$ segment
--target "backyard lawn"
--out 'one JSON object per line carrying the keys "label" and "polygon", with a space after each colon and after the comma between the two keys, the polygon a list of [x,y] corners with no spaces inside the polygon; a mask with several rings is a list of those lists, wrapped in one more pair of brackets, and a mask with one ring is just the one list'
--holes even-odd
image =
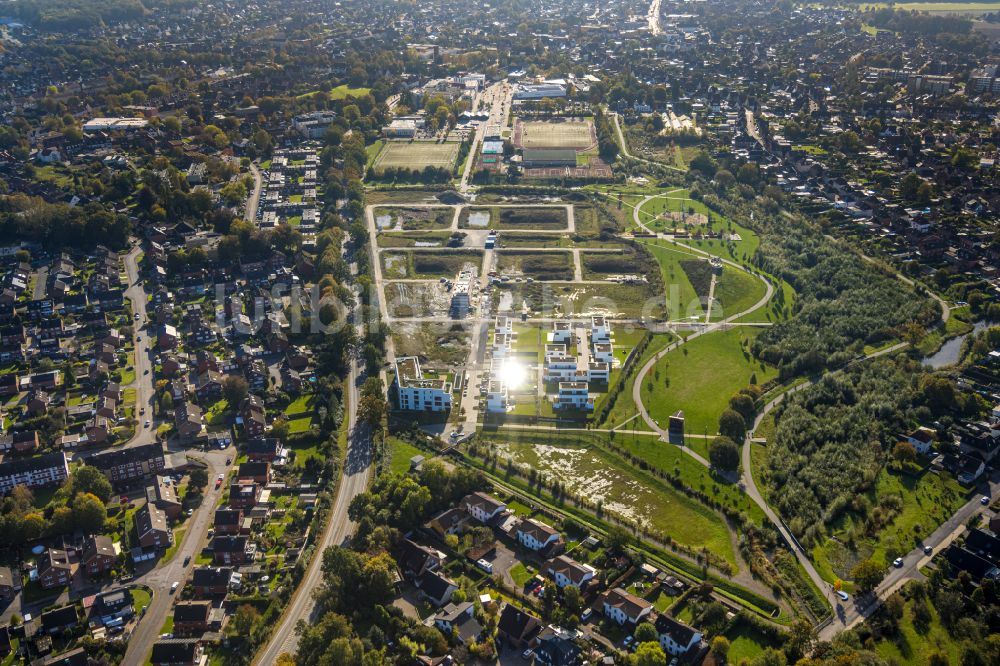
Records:
{"label": "backyard lawn", "polygon": [[423,451],[406,441],[395,437],[388,437],[387,444],[390,454],[389,472],[393,473],[404,474],[408,472],[410,468],[410,459],[416,455],[424,455]]}

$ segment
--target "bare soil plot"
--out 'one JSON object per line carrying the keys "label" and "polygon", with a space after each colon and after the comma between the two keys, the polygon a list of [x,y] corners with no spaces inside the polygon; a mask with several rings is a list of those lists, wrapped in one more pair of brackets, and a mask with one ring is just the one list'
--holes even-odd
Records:
{"label": "bare soil plot", "polygon": [[574,279],[574,271],[571,253],[562,251],[550,252],[537,252],[512,250],[498,253],[498,270],[503,275],[519,275],[542,281],[570,281]]}
{"label": "bare soil plot", "polygon": [[415,207],[380,207],[372,210],[377,228],[387,230],[401,230],[405,231],[418,230],[441,229],[450,227],[453,220],[454,210],[448,207],[433,208]]}
{"label": "bare soil plot", "polygon": [[397,356],[419,356],[424,362],[450,364],[464,362],[468,354],[469,342],[469,333],[463,325],[456,323],[412,323],[406,322],[392,324],[393,341]]}
{"label": "bare soil plot", "polygon": [[382,254],[384,277],[400,279],[418,279],[453,278],[462,270],[468,267],[474,268],[478,272],[482,264],[483,252],[474,250],[451,250],[438,252],[430,251],[388,251]]}

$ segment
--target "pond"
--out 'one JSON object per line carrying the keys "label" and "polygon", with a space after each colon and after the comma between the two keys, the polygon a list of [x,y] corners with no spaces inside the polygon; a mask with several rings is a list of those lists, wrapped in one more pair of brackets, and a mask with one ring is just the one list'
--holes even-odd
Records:
{"label": "pond", "polygon": [[929,366],[934,369],[938,369],[953,365],[958,362],[964,340],[969,336],[982,330],[988,327],[987,321],[979,321],[974,324],[973,330],[969,333],[947,340],[936,353],[923,359],[923,364]]}

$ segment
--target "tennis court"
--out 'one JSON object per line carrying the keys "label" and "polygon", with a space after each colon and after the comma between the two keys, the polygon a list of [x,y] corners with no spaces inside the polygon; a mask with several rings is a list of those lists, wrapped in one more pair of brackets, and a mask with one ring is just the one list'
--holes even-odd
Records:
{"label": "tennis court", "polygon": [[584,150],[596,144],[596,133],[592,122],[588,120],[568,120],[560,119],[551,121],[518,121],[514,132],[514,145],[522,149],[551,148],[558,148]]}
{"label": "tennis court", "polygon": [[437,143],[433,142],[390,142],[386,143],[374,164],[375,170],[379,172],[392,168],[404,168],[414,170],[421,170],[429,166],[450,169],[454,166],[460,144],[456,142]]}

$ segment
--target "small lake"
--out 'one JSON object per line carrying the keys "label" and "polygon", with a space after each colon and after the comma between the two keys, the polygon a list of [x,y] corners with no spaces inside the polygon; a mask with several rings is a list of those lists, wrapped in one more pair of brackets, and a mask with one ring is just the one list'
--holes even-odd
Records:
{"label": "small lake", "polygon": [[985,321],[975,322],[972,332],[951,339],[945,342],[939,350],[934,354],[923,359],[922,363],[929,366],[934,369],[939,369],[953,365],[958,362],[964,340],[970,335],[974,334],[987,328],[989,324]]}

